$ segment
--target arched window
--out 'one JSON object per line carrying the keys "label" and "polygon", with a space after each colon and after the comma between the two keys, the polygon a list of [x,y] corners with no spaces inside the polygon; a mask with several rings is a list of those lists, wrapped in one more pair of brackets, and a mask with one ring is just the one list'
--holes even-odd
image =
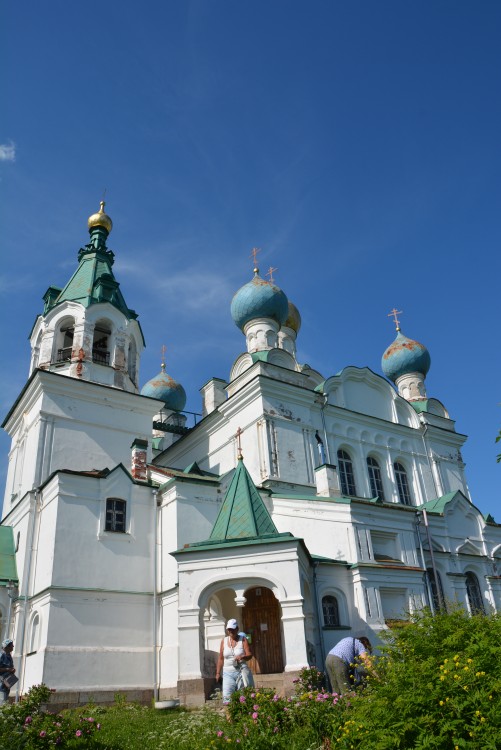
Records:
{"label": "arched window", "polygon": [[338,603],[336,597],[330,595],[322,597],[322,603],[323,621],[324,627],[336,627],[340,625]]}
{"label": "arched window", "polygon": [[370,456],[367,459],[367,463],[371,493],[371,497],[378,497],[381,501],[385,501],[381,471],[378,463],[376,459]]}
{"label": "arched window", "polygon": [[411,496],[409,483],[406,470],[402,464],[398,462],[394,462],[394,468],[397,486],[399,500],[402,504],[411,505]]}
{"label": "arched window", "polygon": [[477,576],[471,572],[466,572],[466,588],[468,601],[470,608],[471,614],[485,614],[485,609],[482,594]]}
{"label": "arched window", "polygon": [[[440,575],[437,570],[436,579],[432,568],[427,568],[426,573],[432,598],[433,608],[436,612],[441,610],[446,611],[445,599]],[[438,583],[438,590],[437,587],[437,581]]]}
{"label": "arched window", "polygon": [[31,628],[29,644],[29,649],[28,653],[32,653],[37,651],[39,646],[40,622],[39,614],[35,613],[32,619],[31,624]]}
{"label": "arched window", "polygon": [[92,361],[97,364],[110,365],[110,342],[111,332],[110,325],[105,320],[101,320],[96,323],[94,330],[94,334],[92,348]]}
{"label": "arched window", "polygon": [[338,464],[338,469],[342,494],[346,496],[357,496],[353,469],[353,464],[350,456],[345,450],[338,450],[337,454]]}
{"label": "arched window", "polygon": [[57,337],[57,344],[56,361],[60,362],[71,361],[74,333],[74,319],[66,319],[61,322]]}

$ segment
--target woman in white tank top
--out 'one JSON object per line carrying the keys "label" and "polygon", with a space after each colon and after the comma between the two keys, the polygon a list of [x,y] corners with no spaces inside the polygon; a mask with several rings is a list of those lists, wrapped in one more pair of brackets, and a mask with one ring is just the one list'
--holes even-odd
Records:
{"label": "woman in white tank top", "polygon": [[252,658],[247,638],[238,634],[238,625],[236,619],[232,619],[228,621],[226,629],[227,633],[226,637],[221,640],[220,649],[216,672],[216,680],[219,681],[222,672],[223,682],[223,704],[227,704],[231,696],[235,690],[253,684],[252,679],[252,674],[246,662]]}

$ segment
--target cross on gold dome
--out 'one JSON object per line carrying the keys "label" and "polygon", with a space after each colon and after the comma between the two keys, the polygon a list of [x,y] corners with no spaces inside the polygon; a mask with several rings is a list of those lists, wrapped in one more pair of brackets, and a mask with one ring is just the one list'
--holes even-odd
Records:
{"label": "cross on gold dome", "polygon": [[262,251],[260,250],[262,249],[254,247],[251,252],[250,257],[253,257],[254,272],[258,274],[259,270],[257,266],[257,254]]}
{"label": "cross on gold dome", "polygon": [[272,284],[274,283],[273,272],[277,271],[278,269],[271,266],[270,266],[266,274],[266,275],[270,277],[270,283]]}
{"label": "cross on gold dome", "polygon": [[397,316],[403,313],[403,311],[399,311],[395,308],[393,308],[391,312],[386,316],[389,317],[393,317],[396,327],[396,331],[400,333],[400,321],[399,321]]}
{"label": "cross on gold dome", "polygon": [[161,369],[164,370],[165,368],[165,355],[166,349],[167,349],[165,345],[162,345],[161,349],[161,353],[162,357],[161,360]]}
{"label": "cross on gold dome", "polygon": [[241,436],[243,433],[243,431],[239,426],[235,435],[235,436],[237,440],[237,459],[239,460],[243,459],[241,443]]}

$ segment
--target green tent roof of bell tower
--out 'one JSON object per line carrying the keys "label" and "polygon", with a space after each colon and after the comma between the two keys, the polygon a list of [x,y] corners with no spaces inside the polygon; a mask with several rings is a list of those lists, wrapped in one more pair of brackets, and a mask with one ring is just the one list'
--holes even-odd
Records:
{"label": "green tent roof of bell tower", "polygon": [[104,200],[101,204],[101,210],[89,218],[89,228],[90,238],[89,243],[79,250],[77,268],[63,289],[53,286],[49,287],[44,296],[44,315],[61,303],[68,301],[78,302],[86,308],[99,303],[109,303],[119,310],[129,319],[137,320],[137,313],[127,306],[118,282],[115,278],[112,269],[114,261],[114,253],[107,248],[106,241],[112,225],[111,219],[103,212]]}

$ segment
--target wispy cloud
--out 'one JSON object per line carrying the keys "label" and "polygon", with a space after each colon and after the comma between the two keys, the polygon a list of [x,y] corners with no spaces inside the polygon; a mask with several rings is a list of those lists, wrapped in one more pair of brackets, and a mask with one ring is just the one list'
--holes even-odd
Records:
{"label": "wispy cloud", "polygon": [[15,161],[15,157],[16,153],[15,145],[12,141],[4,144],[0,144],[0,161]]}

